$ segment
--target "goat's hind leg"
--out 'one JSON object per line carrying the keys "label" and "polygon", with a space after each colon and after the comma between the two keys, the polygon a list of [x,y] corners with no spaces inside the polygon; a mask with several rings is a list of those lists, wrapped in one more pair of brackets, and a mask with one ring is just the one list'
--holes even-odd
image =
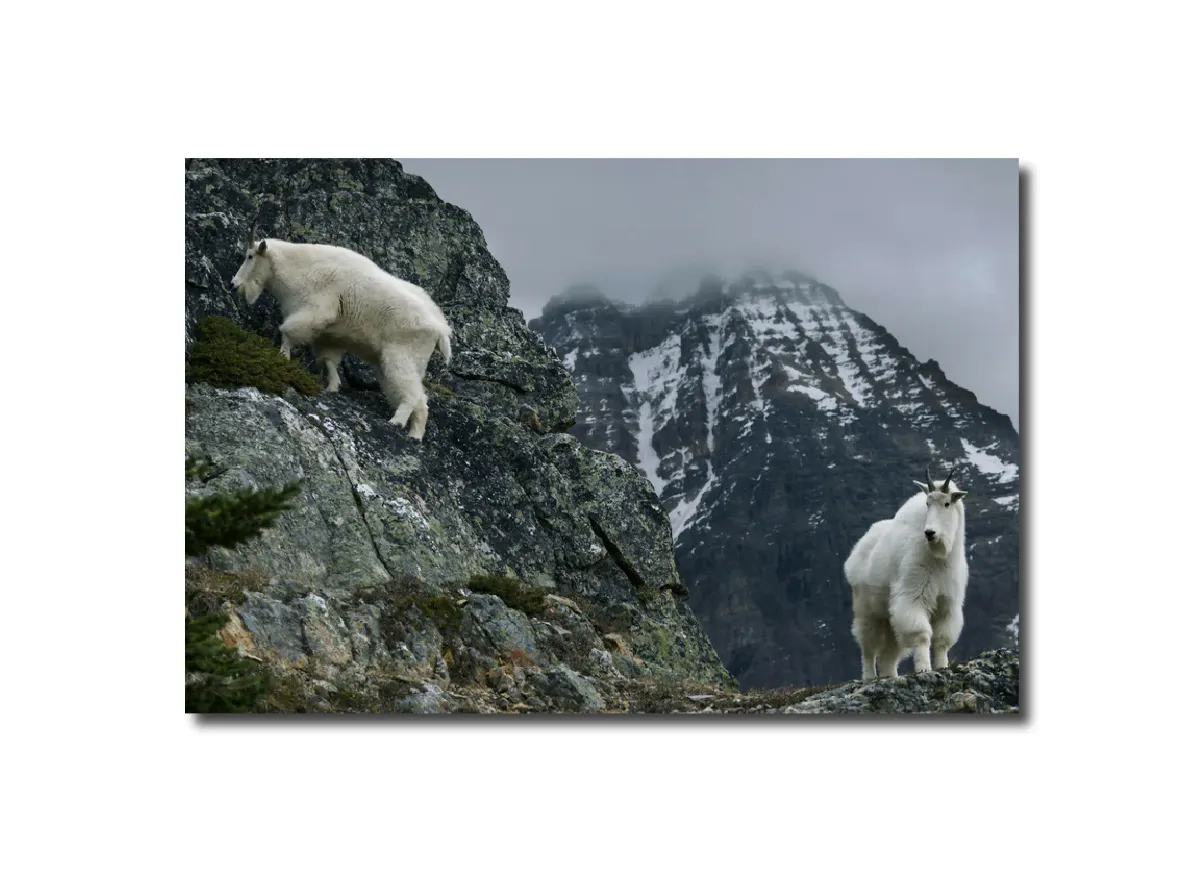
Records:
{"label": "goat's hind leg", "polygon": [[886,604],[882,599],[881,592],[863,584],[853,584],[853,605],[854,619],[851,630],[861,649],[862,661],[862,680],[871,680],[888,674],[887,670],[893,669],[897,659],[897,654],[891,659],[894,646]]}
{"label": "goat's hind leg", "polygon": [[382,386],[391,405],[396,408],[390,423],[404,427],[417,409],[421,406],[421,412],[415,417],[415,426],[410,429],[408,435],[421,441],[426,421],[426,400],[419,369],[412,357],[403,351],[390,349],[382,354],[381,366]]}
{"label": "goat's hind leg", "polygon": [[312,347],[315,359],[322,364],[327,380],[324,390],[333,393],[338,392],[341,385],[338,368],[343,356],[343,351],[336,347],[323,344],[319,342],[313,342]]}
{"label": "goat's hind leg", "polygon": [[877,622],[870,618],[856,616],[853,620],[852,631],[861,651],[862,681],[874,680],[877,676],[875,663],[879,647],[879,634],[875,626]]}
{"label": "goat's hind leg", "polygon": [[425,392],[419,383],[418,389],[422,391],[417,402],[414,407],[411,419],[411,426],[408,435],[420,442],[424,436],[429,413],[427,399]]}

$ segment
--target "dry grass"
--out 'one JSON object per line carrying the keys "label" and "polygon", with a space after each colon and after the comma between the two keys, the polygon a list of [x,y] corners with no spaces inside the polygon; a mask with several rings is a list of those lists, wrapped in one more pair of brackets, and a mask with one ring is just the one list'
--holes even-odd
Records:
{"label": "dry grass", "polygon": [[247,591],[261,591],[268,583],[268,577],[261,572],[253,570],[237,572],[220,571],[205,567],[187,566],[185,570],[185,594],[187,611],[195,617],[218,611],[227,601],[237,606],[245,602]]}

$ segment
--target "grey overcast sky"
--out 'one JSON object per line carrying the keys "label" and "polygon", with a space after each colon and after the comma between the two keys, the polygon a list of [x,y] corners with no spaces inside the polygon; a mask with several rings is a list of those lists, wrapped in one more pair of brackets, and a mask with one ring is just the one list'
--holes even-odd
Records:
{"label": "grey overcast sky", "polygon": [[425,178],[442,198],[468,210],[482,227],[488,244],[511,279],[511,303],[531,320],[552,295],[577,282],[594,283],[614,298],[638,302],[648,297],[668,276],[708,268],[729,279],[748,266],[803,270],[835,288],[847,303],[884,326],[921,361],[935,357],[949,377],[1020,425],[1019,366],[1019,168],[1017,160],[730,159],[649,160],[629,159],[402,159],[404,168]]}

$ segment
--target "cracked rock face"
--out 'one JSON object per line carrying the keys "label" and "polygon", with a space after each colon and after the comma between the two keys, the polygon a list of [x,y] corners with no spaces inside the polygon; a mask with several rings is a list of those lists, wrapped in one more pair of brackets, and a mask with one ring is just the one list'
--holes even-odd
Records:
{"label": "cracked rock face", "polygon": [[[656,675],[727,685],[732,681],[688,606],[676,567],[669,521],[645,478],[625,460],[586,448],[564,432],[573,422],[578,398],[563,364],[507,304],[508,282],[472,219],[392,161],[188,161],[186,167],[186,331],[190,340],[201,316],[220,314],[274,341],[280,314],[267,294],[251,310],[228,288],[252,220],[266,236],[352,246],[392,272],[427,288],[454,326],[451,368],[435,354],[428,371],[430,420],[421,444],[392,424],[370,368],[348,362],[343,393],[311,397],[191,384],[186,387],[186,451],[212,460],[223,472],[203,483],[189,482],[189,494],[303,480],[303,493],[271,529],[235,550],[214,549],[198,562],[214,569],[256,573],[267,582],[233,607],[250,651],[292,681],[287,708],[437,712],[474,709],[465,700],[488,689],[491,710],[594,711],[605,709],[617,682]],[[512,577],[546,597],[521,609],[492,594],[467,589],[475,576]]]}

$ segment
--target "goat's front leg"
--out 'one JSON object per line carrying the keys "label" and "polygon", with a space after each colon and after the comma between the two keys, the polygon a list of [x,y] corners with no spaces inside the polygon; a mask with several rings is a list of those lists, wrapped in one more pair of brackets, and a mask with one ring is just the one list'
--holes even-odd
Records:
{"label": "goat's front leg", "polygon": [[918,637],[913,647],[913,652],[914,672],[918,674],[932,671],[930,640],[924,637]]}
{"label": "goat's front leg", "polygon": [[321,309],[305,309],[292,314],[285,319],[280,328],[282,338],[281,355],[289,357],[293,348],[310,344],[317,335],[334,323],[336,316]]}
{"label": "goat's front leg", "polygon": [[891,604],[890,622],[899,644],[903,650],[912,649],[915,674],[931,671],[931,657],[930,648],[932,640],[932,629],[927,615],[923,609],[909,603],[895,602]]}
{"label": "goat's front leg", "polygon": [[904,652],[900,647],[892,632],[888,629],[886,633],[883,646],[878,652],[877,665],[878,677],[897,677],[899,661]]}
{"label": "goat's front leg", "polygon": [[942,614],[938,614],[933,621],[933,633],[932,640],[934,665],[936,669],[943,669],[949,666],[948,652],[960,635],[964,622],[960,607],[955,607]]}

